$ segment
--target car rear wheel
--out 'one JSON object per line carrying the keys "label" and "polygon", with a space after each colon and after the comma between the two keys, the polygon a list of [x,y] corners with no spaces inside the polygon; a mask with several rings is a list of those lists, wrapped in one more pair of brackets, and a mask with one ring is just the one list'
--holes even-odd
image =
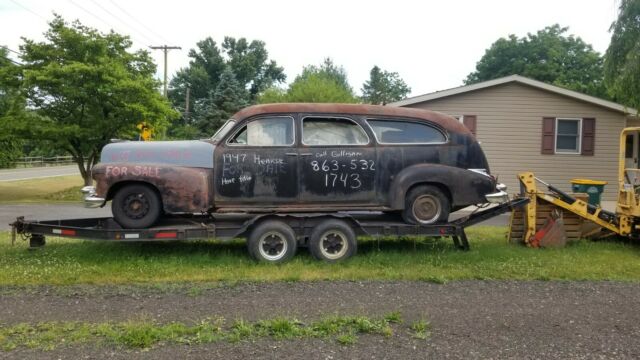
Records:
{"label": "car rear wheel", "polygon": [[112,202],[112,211],[114,218],[123,228],[138,229],[143,229],[152,226],[159,218],[162,212],[162,204],[159,195],[152,189],[148,186],[139,184],[127,185],[118,190],[114,196]]}
{"label": "car rear wheel", "polygon": [[291,227],[282,221],[274,220],[269,220],[261,223],[252,230],[247,241],[248,250],[251,256],[258,261],[270,263],[282,263],[287,261],[295,255],[297,248],[297,242],[295,233]]}
{"label": "car rear wheel", "polygon": [[402,213],[404,221],[413,224],[426,225],[445,222],[447,221],[451,210],[450,202],[447,196],[437,187],[429,185],[420,185],[410,190],[405,199],[405,208]]}
{"label": "car rear wheel", "polygon": [[345,260],[354,255],[357,249],[357,243],[355,234],[351,226],[344,221],[333,219],[329,219],[318,224],[313,230],[310,237],[309,246],[310,253],[316,258],[328,262],[336,262]]}

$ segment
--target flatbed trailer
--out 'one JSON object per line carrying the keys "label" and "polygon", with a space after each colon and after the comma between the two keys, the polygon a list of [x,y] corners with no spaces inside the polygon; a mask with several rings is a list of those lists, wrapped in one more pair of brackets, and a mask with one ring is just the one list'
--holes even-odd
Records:
{"label": "flatbed trailer", "polygon": [[[469,250],[469,242],[465,232],[465,228],[528,204],[529,198],[519,198],[496,206],[478,210],[466,216],[444,224],[424,225],[413,225],[403,222],[401,218],[394,214],[353,212],[319,213],[276,213],[254,214],[209,214],[163,218],[157,225],[146,229],[124,229],[111,217],[40,221],[36,220],[26,220],[20,216],[12,225],[12,242],[18,235],[28,238],[30,248],[37,248],[45,245],[46,236],[52,236],[101,241],[126,242],[182,241],[210,239],[223,240],[247,238],[250,254],[259,260],[278,262],[290,258],[293,254],[281,257],[275,256],[269,257],[269,251],[261,251],[260,247],[269,250],[269,241],[273,242],[277,253],[282,246],[288,251],[299,247],[309,247],[313,254],[322,260],[333,261],[341,260],[355,253],[356,236],[405,236],[450,237],[458,249]],[[289,228],[294,239],[287,244]],[[312,246],[322,248],[314,253]],[[317,235],[317,230],[324,230],[323,234]],[[333,245],[333,253],[327,250]]]}

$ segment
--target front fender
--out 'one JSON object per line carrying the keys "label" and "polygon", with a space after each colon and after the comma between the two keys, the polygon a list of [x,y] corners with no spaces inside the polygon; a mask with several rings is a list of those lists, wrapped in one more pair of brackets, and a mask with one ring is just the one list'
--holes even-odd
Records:
{"label": "front fender", "polygon": [[164,210],[169,213],[188,213],[205,212],[211,208],[213,198],[211,189],[212,179],[212,169],[202,168],[183,167],[164,164],[139,164],[135,165],[123,163],[111,163],[96,165],[93,170],[93,177],[96,182],[96,193],[107,200],[111,199],[118,188],[128,183],[134,182],[150,184],[157,189],[161,196]]}
{"label": "front fender", "polygon": [[452,207],[465,206],[482,203],[486,203],[485,195],[495,191],[495,181],[489,177],[466,169],[438,164],[418,164],[403,169],[392,181],[390,195],[390,206],[394,209],[404,209],[406,192],[414,185],[431,183],[447,189],[451,197]]}

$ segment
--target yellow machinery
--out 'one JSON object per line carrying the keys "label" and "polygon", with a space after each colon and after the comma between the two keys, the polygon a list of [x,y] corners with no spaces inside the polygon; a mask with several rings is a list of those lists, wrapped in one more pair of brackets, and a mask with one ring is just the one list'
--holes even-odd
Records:
{"label": "yellow machinery", "polygon": [[[518,175],[522,191],[521,196],[529,198],[529,202],[525,207],[523,213],[524,218],[522,239],[528,246],[537,247],[543,242],[547,244],[560,243],[562,237],[567,238],[563,231],[558,231],[552,226],[559,215],[551,216],[545,220],[545,226],[541,227],[539,206],[550,204],[557,210],[574,215],[596,225],[602,229],[604,234],[608,233],[636,239],[640,233],[640,178],[640,168],[628,168],[626,164],[627,144],[626,140],[628,135],[640,136],[640,127],[624,128],[621,133],[620,140],[618,175],[618,199],[615,213],[607,211],[598,206],[594,206],[581,199],[577,199],[554,186],[539,179],[531,172],[523,172]],[[518,215],[514,212],[511,219],[510,228],[510,237],[518,225]],[[537,181],[547,188],[548,192],[541,191],[537,185]]]}

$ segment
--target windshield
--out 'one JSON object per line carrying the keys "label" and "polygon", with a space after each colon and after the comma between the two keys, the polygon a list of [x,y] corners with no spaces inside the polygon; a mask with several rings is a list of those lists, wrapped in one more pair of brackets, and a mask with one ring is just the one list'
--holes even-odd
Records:
{"label": "windshield", "polygon": [[211,140],[212,140],[217,143],[218,142],[228,133],[235,124],[235,120],[231,119],[229,119],[224,125],[220,127],[216,133],[212,136]]}

